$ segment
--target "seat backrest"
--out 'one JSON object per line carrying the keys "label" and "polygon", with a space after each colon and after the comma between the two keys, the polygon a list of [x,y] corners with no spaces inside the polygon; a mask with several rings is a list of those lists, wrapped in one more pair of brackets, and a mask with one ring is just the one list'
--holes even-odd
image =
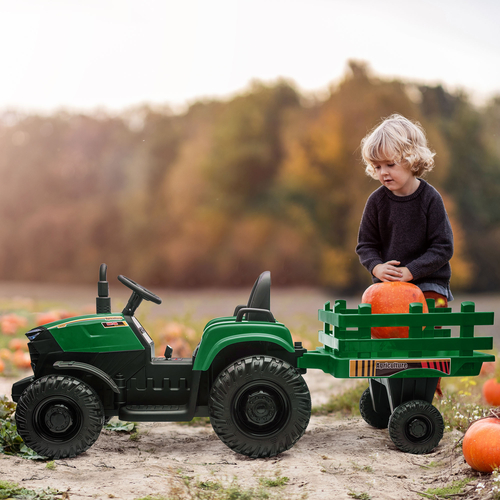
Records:
{"label": "seat backrest", "polygon": [[[264,271],[258,278],[255,283],[251,292],[247,306],[248,307],[270,310],[270,297],[271,275],[270,271]],[[252,312],[247,315],[248,321],[269,321],[269,317],[265,314]]]}

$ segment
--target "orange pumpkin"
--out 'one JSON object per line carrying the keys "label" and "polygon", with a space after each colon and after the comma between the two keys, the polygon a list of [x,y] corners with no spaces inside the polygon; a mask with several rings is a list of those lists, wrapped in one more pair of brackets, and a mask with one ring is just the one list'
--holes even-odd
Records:
{"label": "orange pumpkin", "polygon": [[500,406],[500,384],[496,378],[491,378],[484,383],[482,389],[482,393],[483,397],[487,404],[494,406]]}
{"label": "orange pumpkin", "polygon": [[3,360],[10,360],[12,357],[12,352],[10,349],[6,348],[1,348],[0,351],[0,359]]}
{"label": "orange pumpkin", "polygon": [[27,342],[27,341],[18,338],[14,338],[9,341],[8,346],[11,351],[24,350],[28,351]]}
{"label": "orange pumpkin", "polygon": [[57,321],[61,319],[61,315],[59,311],[50,311],[42,313],[37,314],[36,321],[36,326],[40,326]]}
{"label": "orange pumpkin", "polygon": [[[372,314],[395,313],[408,313],[410,303],[419,302],[423,304],[423,312],[428,313],[428,307],[423,292],[416,285],[405,282],[384,282],[371,285],[364,293],[362,297],[362,303],[368,303],[372,305]],[[372,338],[382,339],[383,338],[407,338],[409,335],[409,327],[372,327],[371,332]]]}
{"label": "orange pumpkin", "polygon": [[30,368],[31,366],[31,361],[30,356],[28,353],[21,350],[16,350],[14,353],[13,358],[13,362],[16,367],[25,369],[26,368]]}
{"label": "orange pumpkin", "polygon": [[500,466],[500,419],[492,417],[478,420],[471,425],[465,434],[462,447],[465,460],[472,468],[480,472],[492,472],[496,467]]}
{"label": "orange pumpkin", "polygon": [[1,358],[0,361],[0,373],[3,373],[5,369],[5,364],[3,360]]}

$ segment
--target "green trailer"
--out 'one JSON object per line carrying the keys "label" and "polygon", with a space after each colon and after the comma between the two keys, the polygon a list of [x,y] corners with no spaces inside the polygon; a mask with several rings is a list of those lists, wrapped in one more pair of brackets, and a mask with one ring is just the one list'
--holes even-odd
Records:
{"label": "green trailer", "polygon": [[[176,358],[169,347],[162,353],[156,353],[152,338],[134,314],[143,300],[159,304],[161,298],[123,275],[117,278],[133,292],[122,312],[112,312],[106,275],[107,268],[104,263],[100,268],[96,314],[64,319],[35,328],[26,333],[33,374],[13,384],[12,397],[17,402],[16,419],[18,431],[27,445],[42,455],[52,458],[73,457],[86,451],[97,439],[105,422],[112,417],[136,421],[189,421],[196,417],[208,416],[218,437],[235,452],[256,458],[274,456],[291,448],[304,434],[310,420],[311,402],[309,390],[302,375],[309,369],[320,369],[338,378],[367,378],[370,384],[360,401],[361,415],[370,425],[381,428],[388,427],[391,438],[402,451],[422,454],[433,449],[442,437],[444,420],[432,403],[439,377],[478,374],[484,361],[492,361],[494,356],[476,351],[492,349],[492,338],[474,337],[474,325],[492,325],[494,314],[475,312],[473,303],[463,303],[461,313],[430,307],[429,314],[422,314],[421,305],[412,305],[408,314],[371,314],[370,305],[361,304],[357,310],[348,310],[344,301],[336,301],[333,311],[328,303],[318,314],[324,326],[319,336],[323,346],[308,352],[300,342],[294,342],[287,327],[275,319],[270,306],[270,273],[266,270],[256,281],[246,305],[237,305],[232,315],[213,319],[205,326],[201,340],[190,358]],[[374,326],[409,326],[409,339],[371,340],[370,328]],[[449,326],[460,326],[460,337],[451,336]]]}
{"label": "green trailer", "polygon": [[[440,377],[474,376],[479,374],[483,362],[494,361],[495,357],[479,350],[491,350],[493,346],[493,337],[474,337],[474,326],[493,325],[493,312],[476,312],[474,302],[462,302],[460,312],[452,312],[452,308],[435,308],[434,300],[430,298],[427,302],[429,312],[424,314],[422,304],[416,303],[410,305],[408,314],[371,314],[371,305],[361,303],[357,309],[348,309],[344,300],[337,300],[332,310],[330,301],[319,312],[319,320],[323,322],[323,330],[319,332],[319,339],[323,346],[305,353],[298,361],[298,367],[306,369],[319,369],[338,378],[367,378],[370,384],[360,399],[360,412],[365,421],[376,428],[389,428],[389,434],[395,445],[403,451],[413,453],[426,453],[434,449],[442,438],[444,427],[442,416],[432,403]],[[392,327],[409,326],[409,338],[371,339],[371,327]],[[453,336],[451,327],[458,327],[458,336]]]}

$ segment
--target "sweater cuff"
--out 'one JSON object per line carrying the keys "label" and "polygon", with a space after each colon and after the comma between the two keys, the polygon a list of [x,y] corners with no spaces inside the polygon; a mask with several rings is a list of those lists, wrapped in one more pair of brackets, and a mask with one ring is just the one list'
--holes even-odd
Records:
{"label": "sweater cuff", "polygon": [[368,262],[370,263],[366,265],[367,270],[373,275],[372,271],[378,264],[382,264],[384,260],[380,259],[375,259],[375,260]]}
{"label": "sweater cuff", "polygon": [[412,275],[413,276],[413,280],[416,280],[422,277],[419,273],[419,267],[415,265],[412,263],[411,263],[406,266]]}

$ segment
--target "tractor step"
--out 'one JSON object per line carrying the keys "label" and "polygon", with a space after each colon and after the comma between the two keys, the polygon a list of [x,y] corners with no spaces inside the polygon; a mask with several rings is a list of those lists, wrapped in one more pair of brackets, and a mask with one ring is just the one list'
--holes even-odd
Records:
{"label": "tractor step", "polygon": [[[119,413],[119,420],[144,421],[190,421],[195,415],[193,409],[186,405],[128,405],[120,408]],[[196,416],[205,416],[203,411],[201,411],[203,407],[196,408]]]}

